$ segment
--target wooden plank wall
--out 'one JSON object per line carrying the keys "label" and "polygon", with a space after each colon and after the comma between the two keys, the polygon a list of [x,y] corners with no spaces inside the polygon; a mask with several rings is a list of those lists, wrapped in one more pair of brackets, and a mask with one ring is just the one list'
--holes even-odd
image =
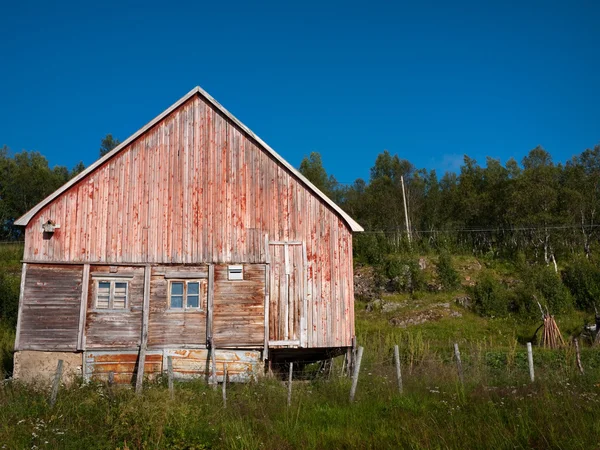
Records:
{"label": "wooden plank wall", "polygon": [[21,311],[19,335],[19,350],[72,351],[76,351],[77,343],[83,266],[62,267],[43,265],[28,265],[24,288],[23,303]]}
{"label": "wooden plank wall", "polygon": [[[201,97],[195,96],[40,211],[27,226],[24,259],[28,261],[167,263],[266,263],[265,234],[273,241],[306,241],[307,263],[307,297],[309,301],[308,345],[312,347],[334,347],[350,345],[354,330],[352,248],[352,234],[341,218],[248,136]],[[43,239],[41,224],[50,219],[61,225],[50,239]]]}
{"label": "wooden plank wall", "polygon": [[[208,289],[208,268],[205,264],[200,266],[158,266],[152,268],[152,272],[150,292],[149,348],[198,347],[206,344],[206,329],[207,313],[206,309]],[[168,311],[168,281],[165,277],[166,272],[201,272],[205,277],[202,291],[202,298],[203,312],[180,312]]]}
{"label": "wooden plank wall", "polygon": [[85,329],[86,349],[133,348],[140,345],[144,281],[144,267],[128,267],[118,266],[114,267],[115,273],[123,275],[129,274],[133,276],[129,281],[128,301],[129,305],[126,311],[118,311],[114,312],[95,310],[95,302],[94,291],[95,287],[94,274],[105,273],[107,277],[111,275],[109,266],[90,266],[90,276],[88,292],[88,298]]}
{"label": "wooden plank wall", "polygon": [[264,343],[264,313],[265,291],[265,265],[259,264],[252,265],[246,264],[243,268],[243,280],[228,281],[228,265],[216,265],[215,270],[215,285],[213,318],[214,344],[217,348],[228,347],[262,347]]}

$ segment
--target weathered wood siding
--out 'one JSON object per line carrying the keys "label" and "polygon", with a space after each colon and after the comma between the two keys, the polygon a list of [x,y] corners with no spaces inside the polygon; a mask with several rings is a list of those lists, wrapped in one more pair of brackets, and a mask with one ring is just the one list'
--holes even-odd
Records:
{"label": "weathered wood siding", "polygon": [[77,344],[82,277],[82,266],[68,266],[64,267],[43,265],[28,265],[24,286],[23,304],[21,308],[19,340],[19,350],[44,350],[48,351],[57,350],[72,351],[76,350]]}
{"label": "weathered wood siding", "polygon": [[[158,266],[152,268],[150,294],[149,339],[148,344],[150,348],[180,347],[191,347],[206,344],[208,268],[205,264],[197,266]],[[188,273],[192,272],[202,274],[204,282],[201,291],[202,312],[189,311],[183,312],[169,311],[168,286],[168,280],[164,276],[169,272]]]}
{"label": "weathered wood siding", "polygon": [[95,305],[95,289],[94,274],[102,274],[111,275],[109,266],[92,266],[90,268],[90,276],[88,292],[85,334],[85,349],[134,348],[140,344],[143,299],[144,267],[114,266],[114,273],[121,275],[131,275],[132,279],[128,279],[128,307],[123,311],[112,311],[96,310]]}
{"label": "weathered wood siding", "polygon": [[[185,103],[40,211],[26,226],[25,261],[47,261],[185,263],[267,263],[267,250],[264,243],[265,234],[272,241],[302,241],[306,243],[307,261],[308,343],[312,347],[333,347],[350,345],[354,330],[352,258],[352,235],[347,225],[335,212],[229,119],[216,110],[199,94]],[[51,219],[61,226],[50,239],[44,239],[40,224]]]}
{"label": "weathered wood siding", "polygon": [[[146,357],[144,368],[144,375],[153,378],[167,371],[167,358],[171,355],[173,363],[173,374],[176,379],[208,378],[212,372],[210,351],[206,349],[166,349],[149,351]],[[135,381],[138,357],[138,353],[134,351],[92,351],[86,353],[86,359],[83,373],[86,380],[108,381],[109,372],[113,372],[115,383],[131,383]],[[222,382],[224,374],[224,364],[227,364],[228,382],[244,382],[261,374],[262,364],[259,351],[241,350],[226,350],[218,349],[215,353],[215,367],[218,382]]]}
{"label": "weathered wood siding", "polygon": [[215,284],[213,322],[214,343],[216,347],[262,347],[264,343],[264,315],[265,293],[265,265],[259,264],[245,264],[243,268],[243,280],[228,281],[228,265],[216,265],[215,270]]}

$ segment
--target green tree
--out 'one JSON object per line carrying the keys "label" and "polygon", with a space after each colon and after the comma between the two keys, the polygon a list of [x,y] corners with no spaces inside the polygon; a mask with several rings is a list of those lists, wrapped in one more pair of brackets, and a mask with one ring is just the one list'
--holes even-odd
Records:
{"label": "green tree", "polygon": [[116,147],[121,143],[121,141],[115,138],[113,138],[112,134],[107,134],[101,141],[101,143],[99,151],[100,157],[102,157],[108,153]]}
{"label": "green tree", "polygon": [[322,192],[334,201],[337,201],[337,195],[338,183],[334,176],[328,176],[324,167],[323,167],[321,155],[317,152],[312,152],[308,157],[304,157],[300,164],[299,171],[314,185]]}

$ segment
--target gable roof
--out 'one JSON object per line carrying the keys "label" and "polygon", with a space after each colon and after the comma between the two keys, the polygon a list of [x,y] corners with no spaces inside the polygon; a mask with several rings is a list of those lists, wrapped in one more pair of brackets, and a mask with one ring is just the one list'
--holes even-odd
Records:
{"label": "gable roof", "polygon": [[365,230],[335,203],[315,186],[305,177],[239,120],[198,85],[170,107],[108,153],[99,159],[79,174],[43,200],[13,223],[17,225],[26,226],[29,222],[41,209],[96,169],[109,159],[126,147],[136,139],[159,122],[184,103],[195,95],[200,95],[240,128],[254,140],[267,152],[299,179],[318,197],[322,200],[341,216],[353,232],[361,232]]}

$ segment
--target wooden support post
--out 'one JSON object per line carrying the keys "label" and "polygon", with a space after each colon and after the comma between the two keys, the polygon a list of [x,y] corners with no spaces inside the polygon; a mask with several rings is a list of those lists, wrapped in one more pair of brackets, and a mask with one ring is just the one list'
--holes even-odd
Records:
{"label": "wooden support post", "polygon": [[344,376],[346,368],[346,364],[347,358],[348,357],[347,353],[343,355],[345,356],[344,357],[340,374],[340,377]]}
{"label": "wooden support post", "polygon": [[85,329],[87,313],[88,297],[89,284],[90,272],[90,264],[84,264],[83,268],[82,279],[82,290],[80,300],[80,311],[78,329],[78,334],[77,349],[81,351],[85,349],[86,342]]}
{"label": "wooden support post", "polygon": [[535,378],[534,371],[534,364],[533,359],[532,346],[531,342],[528,342],[527,344],[528,360],[530,376],[531,382],[534,382]]}
{"label": "wooden support post", "polygon": [[400,362],[399,349],[398,345],[394,345],[394,354],[396,369],[397,380],[398,384],[398,388],[400,393],[403,393],[403,387],[401,371],[401,366]]}
{"label": "wooden support post", "polygon": [[17,352],[20,348],[20,332],[21,328],[22,316],[24,297],[25,284],[27,269],[27,263],[23,263],[20,284],[20,289],[17,320],[14,348]]}
{"label": "wooden support post", "polygon": [[581,361],[580,354],[580,350],[579,346],[578,339],[575,338],[574,341],[576,351],[576,355],[577,365],[579,370],[582,375],[584,374],[584,370]]}
{"label": "wooden support post", "polygon": [[52,386],[51,395],[49,402],[50,406],[53,407],[56,401],[60,383],[63,371],[63,360],[59,358]]}
{"label": "wooden support post", "polygon": [[171,399],[175,398],[174,397],[174,393],[173,374],[173,367],[172,356],[170,355],[168,356],[167,357],[167,367],[168,387]]}
{"label": "wooden support post", "polygon": [[227,396],[226,392],[227,382],[227,363],[225,363],[224,366],[224,371],[222,387],[223,407],[226,408],[227,406]]}
{"label": "wooden support post", "polygon": [[151,266],[146,264],[144,274],[143,308],[142,313],[142,328],[140,348],[139,353],[137,374],[136,383],[136,389],[135,387],[136,394],[141,394],[142,390],[145,365],[145,361],[148,339],[149,304],[150,294]]}
{"label": "wooden support post", "polygon": [[111,370],[108,374],[108,386],[111,387],[114,385],[114,372],[112,371]]}
{"label": "wooden support post", "polygon": [[460,354],[459,348],[457,343],[455,343],[454,346],[454,350],[456,361],[458,373],[461,384],[464,384],[464,377],[462,364]]}
{"label": "wooden support post", "polygon": [[293,362],[290,362],[289,368],[288,387],[287,405],[288,407],[291,405],[292,391],[293,370]]}
{"label": "wooden support post", "polygon": [[364,348],[359,346],[358,349],[355,363],[354,364],[354,369],[352,379],[352,384],[350,394],[350,402],[354,401],[357,385],[360,369]]}
{"label": "wooden support post", "polygon": [[215,353],[216,349],[212,345],[211,347],[211,373],[210,380],[209,384],[216,390],[218,385],[217,379],[216,366],[216,360]]}

